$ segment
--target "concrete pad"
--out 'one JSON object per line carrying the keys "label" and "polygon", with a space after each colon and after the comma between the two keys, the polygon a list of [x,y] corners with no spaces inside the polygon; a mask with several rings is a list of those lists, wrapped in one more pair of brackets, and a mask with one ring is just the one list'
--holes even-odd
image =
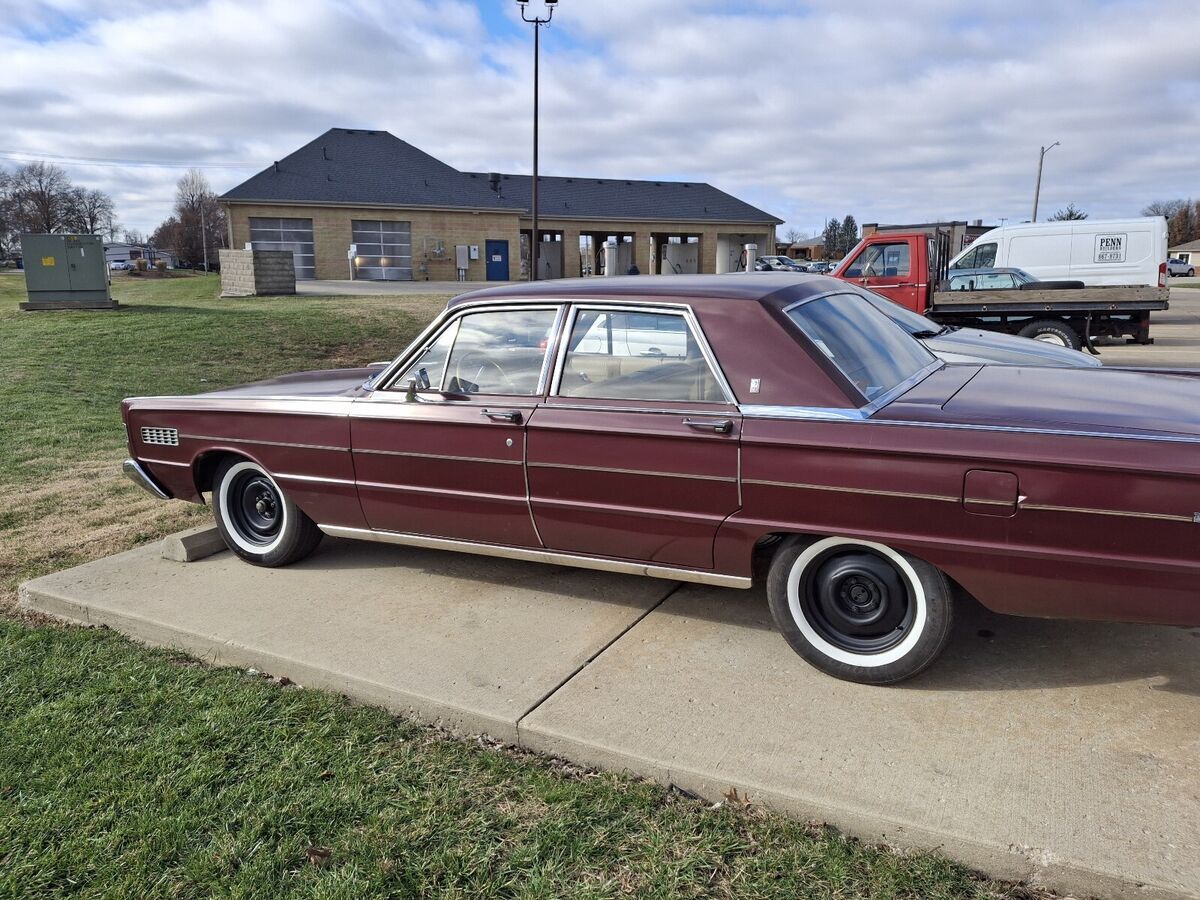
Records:
{"label": "concrete pad", "polygon": [[194,562],[208,557],[228,549],[215,524],[193,528],[167,537],[161,543],[161,552],[164,559],[179,562]]}
{"label": "concrete pad", "polygon": [[755,802],[903,846],[934,848],[996,876],[1040,882],[1061,890],[1138,898],[1200,896],[1200,630],[1043,621],[995,616],[972,604],[963,611],[945,656],[919,679],[888,689],[835,681],[806,666],[774,631],[763,594],[684,586],[519,724],[522,745],[599,767],[630,770],[718,800],[732,785]]}
{"label": "concrete pad", "polygon": [[105,624],[148,643],[182,649],[216,663],[252,667],[467,732],[484,732],[515,743],[518,720],[676,587],[670,582],[440,552],[327,539],[315,555],[295,566],[273,570],[250,566],[228,552],[183,566],[163,559],[157,543],[31,581],[20,588],[23,606],[86,624]]}

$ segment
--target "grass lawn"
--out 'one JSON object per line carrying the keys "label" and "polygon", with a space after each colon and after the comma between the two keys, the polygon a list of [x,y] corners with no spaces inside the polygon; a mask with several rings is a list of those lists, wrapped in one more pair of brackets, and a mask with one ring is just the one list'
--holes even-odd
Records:
{"label": "grass lawn", "polygon": [[10,606],[18,580],[142,543],[207,514],[204,509],[156,502],[119,477],[117,467],[125,451],[117,401],[130,394],[192,392],[303,368],[356,365],[394,355],[445,302],[440,297],[216,299],[216,279],[199,275],[157,282],[122,278],[113,287],[124,308],[116,313],[18,313],[24,280],[0,274],[0,363],[5,373],[0,439],[0,897],[97,896],[134,897],[616,897],[1027,897],[1025,890],[983,880],[936,856],[864,846],[825,828],[790,821],[734,802],[714,808],[638,780],[592,773],[481,742],[455,739],[322,692],[297,689],[237,670],[219,670],[133,644],[109,632],[25,622]]}

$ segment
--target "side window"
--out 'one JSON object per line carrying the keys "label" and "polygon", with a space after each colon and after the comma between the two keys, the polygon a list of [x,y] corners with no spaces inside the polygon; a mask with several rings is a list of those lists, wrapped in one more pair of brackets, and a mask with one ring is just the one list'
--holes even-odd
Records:
{"label": "side window", "polygon": [[997,251],[997,243],[987,243],[976,248],[975,253],[975,262],[973,267],[978,268],[990,268],[995,266]]}
{"label": "side window", "polygon": [[1012,275],[1007,273],[980,273],[976,278],[976,289],[983,290],[1009,289],[1015,287],[1015,281]]}
{"label": "side window", "polygon": [[614,399],[724,402],[726,398],[683,315],[675,314],[593,310],[580,310],[577,314],[569,338],[558,390],[559,396]]}
{"label": "side window", "polygon": [[853,267],[846,274],[852,277],[907,277],[911,270],[909,245],[905,243],[895,243],[893,244],[878,244],[868,247],[855,262]]}
{"label": "side window", "polygon": [[975,262],[978,252],[979,247],[973,247],[952,265],[951,269],[968,269],[975,268]]}
{"label": "side window", "polygon": [[471,313],[451,322],[394,384],[395,389],[406,389],[410,380],[416,380],[419,389],[465,394],[536,395],[556,315],[554,309],[537,309]]}

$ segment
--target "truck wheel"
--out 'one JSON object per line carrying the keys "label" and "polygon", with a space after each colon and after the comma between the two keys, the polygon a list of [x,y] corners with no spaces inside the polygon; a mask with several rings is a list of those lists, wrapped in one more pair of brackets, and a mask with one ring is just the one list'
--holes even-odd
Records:
{"label": "truck wheel", "polygon": [[793,650],[818,669],[837,678],[868,684],[890,684],[913,676],[927,667],[941,652],[949,636],[953,617],[953,597],[945,576],[933,565],[875,542],[832,536],[814,542],[797,537],[786,540],[774,554],[767,581],[768,602],[776,625]]}
{"label": "truck wheel", "polygon": [[277,567],[287,565],[309,555],[321,541],[323,534],[313,521],[298,508],[265,470],[249,460],[230,457],[222,463],[215,474],[212,498],[216,523],[227,547],[244,560],[253,564],[268,567]]}
{"label": "truck wheel", "polygon": [[1053,319],[1034,320],[1023,327],[1017,332],[1020,336],[1076,350],[1080,350],[1082,346],[1081,338],[1074,328],[1061,320]]}

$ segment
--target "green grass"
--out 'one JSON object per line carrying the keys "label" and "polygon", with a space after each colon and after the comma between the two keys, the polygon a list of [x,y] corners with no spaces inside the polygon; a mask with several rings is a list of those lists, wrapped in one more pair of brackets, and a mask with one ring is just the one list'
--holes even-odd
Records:
{"label": "green grass", "polygon": [[0,896],[209,897],[747,897],[945,897],[1018,896],[932,855],[903,855],[862,845],[833,831],[728,805],[715,810],[644,782],[579,772],[555,763],[443,736],[317,691],[288,688],[241,672],[193,666],[165,653],[138,648],[103,630],[31,628],[0,621]]}
{"label": "green grass", "polygon": [[162,280],[120,278],[113,289],[123,308],[114,312],[18,312],[17,302],[24,299],[24,282],[18,275],[0,275],[0,371],[5,372],[4,415],[0,422],[0,479],[43,474],[67,458],[119,452],[125,441],[117,407],[122,397],[147,394],[194,393],[305,368],[360,365],[397,354],[440,305],[425,298],[328,298],[304,297],[217,299],[218,277],[200,275]]}
{"label": "green grass", "polygon": [[161,281],[122,279],[113,288],[124,309],[115,313],[18,313],[22,279],[0,275],[0,365],[5,373],[0,438],[0,897],[616,897],[939,897],[1026,896],[1021,890],[981,880],[937,855],[905,855],[848,840],[831,829],[798,823],[733,804],[714,809],[638,780],[581,772],[559,763],[445,736],[322,692],[299,690],[137,646],[106,631],[34,625],[3,614],[19,580],[133,546],[184,524],[202,508],[155,502],[116,474],[125,447],[117,403],[124,395],[199,391],[296,369],[360,364],[396,353],[443,303],[427,298],[267,298],[219,301],[215,279],[198,276]]}

